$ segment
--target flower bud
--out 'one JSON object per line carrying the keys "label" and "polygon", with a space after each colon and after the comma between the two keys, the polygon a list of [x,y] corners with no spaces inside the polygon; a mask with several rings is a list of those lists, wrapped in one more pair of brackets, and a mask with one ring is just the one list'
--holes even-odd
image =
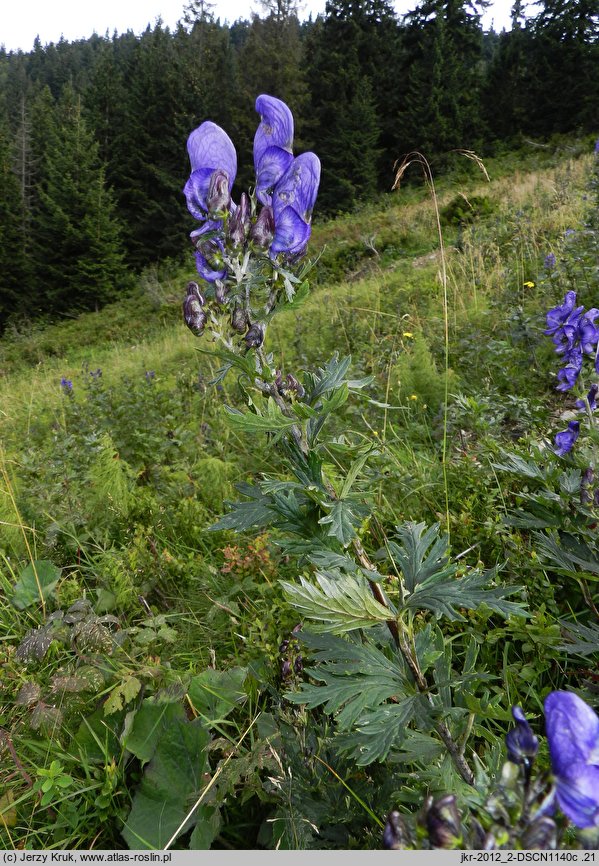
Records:
{"label": "flower bud", "polygon": [[188,328],[198,336],[202,334],[207,320],[207,316],[203,309],[204,299],[199,289],[198,285],[194,282],[189,282],[187,289],[187,295],[183,303],[183,312],[184,320]]}
{"label": "flower bud", "polygon": [[228,231],[229,237],[234,246],[241,246],[246,240],[250,226],[250,203],[247,195],[244,191],[241,196],[239,205],[233,216],[229,219]]}
{"label": "flower bud", "polygon": [[248,325],[248,319],[246,311],[240,307],[235,307],[231,317],[231,326],[236,332],[241,334],[246,332]]}
{"label": "flower bud", "polygon": [[509,761],[529,768],[538,750],[538,739],[533,733],[521,708],[515,705],[512,709],[513,716],[516,722],[516,726],[509,731],[505,738],[506,742],[507,752]]}
{"label": "flower bud", "polygon": [[260,212],[256,221],[250,231],[250,239],[258,246],[264,249],[270,247],[275,232],[274,215],[272,207],[268,206],[264,206]]}
{"label": "flower bud", "polygon": [[265,325],[261,323],[255,323],[250,328],[245,336],[245,342],[248,349],[253,348],[259,348],[263,344],[265,336]]}
{"label": "flower bud", "polygon": [[461,836],[461,821],[457,806],[456,796],[448,794],[433,802],[429,807],[426,814],[426,825],[431,845],[436,848],[453,849],[459,844]]}
{"label": "flower bud", "polygon": [[216,169],[212,174],[210,178],[208,194],[206,200],[209,213],[214,214],[225,211],[228,207],[230,203],[229,180],[229,174],[223,169]]}
{"label": "flower bud", "polygon": [[222,280],[216,280],[214,286],[215,284],[215,299],[216,303],[222,305],[226,303],[227,288],[225,284]]}
{"label": "flower bud", "polygon": [[383,833],[383,849],[390,850],[401,850],[405,845],[407,841],[407,834],[405,826],[401,818],[400,813],[396,811],[392,811],[388,816]]}
{"label": "flower bud", "polygon": [[526,830],[521,838],[522,848],[528,850],[532,849],[553,850],[557,847],[557,828],[555,823],[550,817],[544,816],[535,820]]}
{"label": "flower bud", "polygon": [[295,660],[294,663],[294,672],[299,675],[303,672],[303,660],[301,655],[298,655]]}
{"label": "flower bud", "polygon": [[294,391],[301,399],[305,394],[305,390],[301,384],[293,374],[288,374],[286,378],[288,391]]}
{"label": "flower bud", "polygon": [[288,679],[291,675],[292,668],[291,667],[291,662],[288,660],[283,660],[281,667],[281,676],[283,680]]}

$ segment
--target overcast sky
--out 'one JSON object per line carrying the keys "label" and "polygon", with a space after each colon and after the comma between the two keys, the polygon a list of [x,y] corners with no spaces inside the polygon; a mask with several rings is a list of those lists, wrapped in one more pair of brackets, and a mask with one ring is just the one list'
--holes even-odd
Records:
{"label": "overcast sky", "polygon": [[[120,33],[131,30],[137,34],[142,32],[149,22],[152,26],[160,15],[166,25],[173,27],[182,16],[185,0],[15,0],[0,0],[2,11],[0,27],[0,44],[4,44],[7,50],[30,50],[37,34],[44,44],[58,41],[62,35],[68,41],[90,37],[94,31],[103,36],[107,30],[111,36],[115,29]],[[251,11],[259,11],[259,4],[250,0],[214,0],[214,15],[232,22],[240,18],[249,18]],[[487,30],[494,21],[495,29],[509,28],[512,0],[494,0],[483,20]],[[326,0],[305,0],[300,7],[304,17],[324,11]],[[418,0],[395,0],[394,4],[398,13],[402,14],[418,5]]]}

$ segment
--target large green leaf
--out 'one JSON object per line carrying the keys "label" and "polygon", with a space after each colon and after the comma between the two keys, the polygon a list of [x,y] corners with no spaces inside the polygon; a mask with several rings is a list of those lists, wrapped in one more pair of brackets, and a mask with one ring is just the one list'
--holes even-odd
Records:
{"label": "large green leaf", "polygon": [[16,583],[11,601],[15,607],[22,610],[32,605],[40,603],[53,594],[62,570],[49,560],[35,560],[24,569]]}
{"label": "large green leaf", "polygon": [[366,579],[354,576],[337,576],[332,578],[323,573],[316,573],[317,586],[300,576],[300,585],[281,580],[287,599],[305,617],[318,621],[319,625],[315,626],[315,630],[324,630],[340,635],[359,628],[363,628],[392,619],[391,611],[376,601]]}
{"label": "large green leaf", "polygon": [[269,397],[266,413],[259,415],[252,412],[241,412],[236,409],[226,406],[228,424],[236,431],[240,433],[262,433],[267,432],[278,433],[290,428],[297,423],[297,419],[284,415],[273,400]]}
{"label": "large green leaf", "polygon": [[[131,849],[162,849],[184,821],[205,787],[204,775],[209,769],[206,750],[210,739],[209,733],[199,719],[193,722],[178,719],[165,729],[157,744],[153,757],[147,767],[139,787],[134,796],[131,810],[121,833]],[[197,822],[199,816],[197,810],[180,831],[185,832]]]}
{"label": "large green leaf", "polygon": [[134,714],[133,720],[127,732],[123,738],[123,746],[145,764],[153,757],[157,745],[166,730],[175,722],[185,720],[185,710],[180,702],[159,703],[150,698],[144,701]]}
{"label": "large green leaf", "polygon": [[247,668],[236,667],[223,671],[219,671],[209,668],[192,678],[188,690],[189,697],[196,711],[201,714],[206,724],[211,724],[221,721],[235,709],[247,700],[247,692],[244,685],[247,675]]}

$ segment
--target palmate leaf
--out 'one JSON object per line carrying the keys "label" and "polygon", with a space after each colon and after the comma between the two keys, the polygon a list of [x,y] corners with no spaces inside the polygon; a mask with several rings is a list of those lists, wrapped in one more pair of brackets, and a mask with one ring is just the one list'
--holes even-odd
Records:
{"label": "palmate leaf", "polygon": [[401,570],[406,588],[410,593],[414,591],[417,585],[426,581],[434,576],[439,580],[444,580],[455,574],[457,567],[448,561],[448,541],[446,537],[439,535],[439,524],[435,524],[427,529],[425,523],[417,524],[410,522],[396,528],[400,544],[393,541],[389,541],[389,550],[395,562]]}
{"label": "palmate leaf", "polygon": [[356,534],[356,529],[368,513],[368,509],[361,503],[348,499],[335,500],[330,506],[330,512],[319,520],[320,525],[329,525],[328,536],[334,537],[346,548]]}
{"label": "palmate leaf", "polygon": [[209,531],[231,530],[242,532],[253,527],[267,527],[276,519],[276,514],[272,509],[272,497],[264,495],[258,486],[246,484],[237,484],[237,490],[251,500],[247,502],[225,503],[232,508],[230,512],[219,519],[216,524],[209,527]]}
{"label": "palmate leaf", "polygon": [[230,427],[238,433],[279,433],[289,429],[297,423],[297,418],[290,418],[282,413],[273,400],[269,398],[267,405],[267,410],[265,414],[256,414],[252,412],[243,412],[227,406],[224,407],[227,414],[227,420]]}
{"label": "palmate leaf", "polygon": [[569,642],[562,645],[557,648],[568,653],[578,655],[584,657],[591,655],[599,651],[599,626],[594,623],[587,625],[565,621],[560,621],[564,636]]}
{"label": "palmate leaf", "polygon": [[599,558],[597,552],[571,535],[563,534],[561,538],[561,545],[554,536],[536,533],[537,550],[540,556],[557,566],[557,570],[565,574],[576,576],[583,572],[588,572],[593,575],[599,575]]}
{"label": "palmate leaf", "polygon": [[287,599],[304,617],[318,621],[315,630],[326,630],[333,634],[341,635],[353,630],[366,627],[389,620],[392,616],[390,610],[376,601],[366,580],[356,576],[338,576],[331,578],[323,573],[316,573],[317,586],[301,576],[301,585],[281,581]]}
{"label": "palmate leaf", "polygon": [[313,657],[318,663],[318,668],[309,668],[308,673],[318,684],[303,682],[298,691],[285,694],[291,703],[303,704],[310,708],[324,706],[325,711],[334,714],[340,730],[350,730],[367,709],[371,711],[392,698],[399,702],[414,691],[406,676],[404,662],[396,652],[389,658],[379,650],[366,638],[361,643],[327,634],[301,632],[301,640],[314,650]]}
{"label": "palmate leaf", "polygon": [[423,701],[420,695],[413,695],[397,702],[382,706],[373,711],[364,713],[357,721],[354,731],[336,736],[334,742],[338,750],[354,760],[358,766],[367,766],[376,761],[382,761],[386,759],[392,747],[397,748],[401,746],[405,738],[409,723],[413,720],[416,704]]}
{"label": "palmate leaf", "polygon": [[504,617],[514,615],[526,617],[530,616],[522,603],[506,601],[507,597],[519,591],[521,587],[487,587],[496,574],[496,568],[485,572],[476,571],[457,579],[453,578],[448,579],[444,574],[435,574],[417,586],[413,594],[406,599],[406,607],[413,609],[427,608],[439,616],[444,616],[453,621],[465,621],[465,617],[459,612],[459,608],[466,609],[476,609],[483,604]]}

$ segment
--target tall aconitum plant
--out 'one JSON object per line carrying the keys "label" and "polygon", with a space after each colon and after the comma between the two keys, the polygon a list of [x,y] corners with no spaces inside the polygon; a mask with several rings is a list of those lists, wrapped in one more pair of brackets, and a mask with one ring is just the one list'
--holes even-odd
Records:
{"label": "tall aconitum plant", "polygon": [[525,614],[521,604],[505,600],[518,588],[497,585],[496,570],[461,569],[450,559],[448,541],[436,526],[409,523],[395,528],[381,550],[369,533],[369,518],[377,516],[363,486],[369,456],[380,446],[348,435],[341,441],[326,436],[327,422],[350,399],[367,400],[371,378],[356,380],[350,376],[351,359],[334,356],[310,372],[284,371],[265,345],[268,324],[279,311],[294,310],[308,291],[306,252],[320,176],[320,160],[312,153],[293,155],[293,117],[287,105],[272,96],[260,95],[255,104],[261,119],[254,138],[255,188],[235,202],[230,199],[237,168],[235,147],[224,131],[208,120],[190,134],[188,146],[192,172],[184,190],[190,212],[200,225],[191,233],[200,281],[189,283],[183,318],[194,333],[213,341],[204,348],[221,362],[215,383],[234,370],[247,401],[247,411],[225,407],[229,424],[242,435],[267,435],[286,466],[282,475],[237,485],[243,498],[212,529],[239,531],[271,527],[286,554],[296,557],[302,572],[297,583],[283,582],[287,598],[309,624],[296,636],[316,661],[286,699],[311,709],[322,705],[334,717],[337,749],[362,766],[384,759],[412,737],[420,738],[413,752],[417,755],[425,737],[444,775],[453,767],[455,787],[474,785],[470,736],[476,728],[466,695],[476,693],[485,677],[476,671],[477,642],[464,640],[460,653],[451,656],[457,641],[445,641],[441,627],[444,621],[465,621],[464,611],[484,604],[499,615]]}

